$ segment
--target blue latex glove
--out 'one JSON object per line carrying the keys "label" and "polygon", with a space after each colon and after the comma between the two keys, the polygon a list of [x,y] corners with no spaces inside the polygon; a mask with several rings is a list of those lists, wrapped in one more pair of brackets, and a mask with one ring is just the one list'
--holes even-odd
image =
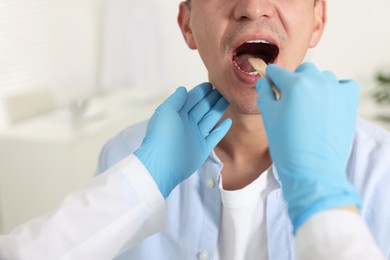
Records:
{"label": "blue latex glove", "polygon": [[331,72],[320,72],[313,64],[305,63],[297,68],[294,74],[275,65],[269,65],[266,70],[267,77],[281,90],[281,100],[276,101],[270,85],[269,81],[263,78],[257,82],[258,97],[257,101],[263,120],[269,144],[270,153],[278,173],[285,199],[288,205],[288,212],[295,230],[316,212],[326,209],[350,205],[360,206],[360,201],[354,188],[346,178],[346,165],[352,145],[356,120],[359,91],[359,87],[355,81],[339,81]]}
{"label": "blue latex glove", "polygon": [[187,90],[183,87],[179,88],[162,104],[158,107],[149,122],[147,129],[146,135],[140,148],[134,153],[144,165],[154,179],[165,199],[174,188],[202,166],[213,149],[226,134],[231,126],[231,119],[224,119],[220,124],[216,125],[228,107],[228,102],[220,94],[217,90],[212,90],[212,86],[207,82],[196,87],[187,93]]}

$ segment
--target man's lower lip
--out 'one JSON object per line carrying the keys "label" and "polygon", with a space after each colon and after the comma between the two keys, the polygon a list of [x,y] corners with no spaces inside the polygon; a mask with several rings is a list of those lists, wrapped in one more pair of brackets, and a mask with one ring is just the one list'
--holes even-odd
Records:
{"label": "man's lower lip", "polygon": [[257,81],[260,77],[260,75],[251,75],[241,71],[237,68],[235,64],[232,63],[233,68],[234,72],[239,80],[244,83],[253,86],[254,84],[255,86]]}

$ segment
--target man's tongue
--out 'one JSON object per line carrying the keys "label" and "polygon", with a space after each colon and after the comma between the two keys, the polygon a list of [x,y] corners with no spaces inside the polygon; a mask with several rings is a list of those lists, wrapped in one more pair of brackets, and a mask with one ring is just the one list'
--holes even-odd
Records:
{"label": "man's tongue", "polygon": [[238,68],[242,71],[248,73],[254,72],[255,70],[249,62],[248,60],[249,58],[253,58],[255,56],[248,54],[241,54],[243,55],[235,56],[233,60]]}

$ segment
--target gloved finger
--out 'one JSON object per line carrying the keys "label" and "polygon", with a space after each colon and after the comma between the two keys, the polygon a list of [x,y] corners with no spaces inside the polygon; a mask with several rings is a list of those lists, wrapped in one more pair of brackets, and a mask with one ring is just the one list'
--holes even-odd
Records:
{"label": "gloved finger", "polygon": [[261,115],[262,113],[267,111],[264,109],[270,109],[269,107],[274,103],[278,102],[276,99],[272,89],[271,84],[268,79],[264,78],[260,78],[257,82],[256,88],[258,93],[257,100],[257,102],[259,109]]}
{"label": "gloved finger", "polygon": [[229,105],[229,102],[223,97],[221,97],[217,102],[211,109],[201,120],[198,124],[199,130],[200,130],[203,137],[207,136],[209,133],[215,126],[224,114]]}
{"label": "gloved finger", "polygon": [[297,67],[299,68],[297,68],[295,71],[297,73],[302,73],[315,74],[320,73],[320,72],[317,67],[313,63],[307,62],[306,62]]}
{"label": "gloved finger", "polygon": [[182,87],[178,87],[175,92],[166,99],[157,109],[157,110],[161,110],[172,109],[177,112],[183,107],[187,99],[187,92],[186,88]]}
{"label": "gloved finger", "polygon": [[266,74],[268,78],[272,81],[281,92],[282,97],[283,96],[283,92],[289,87],[289,83],[295,78],[295,74],[286,69],[280,67],[274,64],[271,64],[267,66],[266,70]]}
{"label": "gloved finger", "polygon": [[205,82],[198,85],[188,92],[188,95],[187,102],[184,107],[184,110],[188,112],[205,97],[212,89],[212,85],[209,83]]}
{"label": "gloved finger", "polygon": [[199,124],[199,122],[205,115],[217,102],[221,97],[221,94],[216,90],[212,90],[211,92],[194,107],[189,112],[189,117],[193,119],[195,123]]}
{"label": "gloved finger", "polygon": [[349,92],[351,92],[348,94],[352,94],[354,96],[359,96],[360,92],[360,88],[358,82],[354,80],[340,80],[339,83],[343,89],[345,89]]}
{"label": "gloved finger", "polygon": [[232,120],[230,118],[226,118],[219,124],[216,127],[213,131],[211,131],[209,135],[205,139],[209,149],[209,151],[213,150],[215,147],[227,133],[230,128],[232,124]]}
{"label": "gloved finger", "polygon": [[330,71],[324,71],[323,73],[322,71],[322,76],[326,78],[328,80],[332,82],[338,83],[338,80],[335,74]]}
{"label": "gloved finger", "polygon": [[343,92],[345,96],[346,99],[347,97],[349,101],[356,106],[358,105],[360,92],[360,88],[358,83],[354,80],[341,80],[340,79],[339,84],[341,87],[339,88],[340,92]]}

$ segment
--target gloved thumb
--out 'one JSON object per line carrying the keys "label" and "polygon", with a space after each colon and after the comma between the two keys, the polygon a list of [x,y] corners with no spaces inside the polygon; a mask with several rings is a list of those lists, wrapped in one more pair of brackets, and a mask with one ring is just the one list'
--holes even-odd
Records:
{"label": "gloved thumb", "polygon": [[274,93],[273,93],[270,81],[268,79],[264,78],[260,78],[257,82],[256,87],[258,95],[258,102],[260,98],[262,100],[275,99]]}
{"label": "gloved thumb", "polygon": [[280,91],[281,92],[281,96],[283,97],[283,93],[287,93],[287,87],[288,89],[291,84],[291,79],[292,81],[295,77],[294,73],[284,68],[282,68],[274,64],[271,64],[267,66],[266,70],[266,74],[269,79],[273,82]]}
{"label": "gloved thumb", "polygon": [[256,88],[257,90],[258,95],[257,99],[257,103],[260,113],[260,114],[265,115],[268,110],[272,110],[272,108],[271,108],[275,102],[277,102],[271,86],[271,84],[268,79],[264,78],[260,78],[257,82]]}

